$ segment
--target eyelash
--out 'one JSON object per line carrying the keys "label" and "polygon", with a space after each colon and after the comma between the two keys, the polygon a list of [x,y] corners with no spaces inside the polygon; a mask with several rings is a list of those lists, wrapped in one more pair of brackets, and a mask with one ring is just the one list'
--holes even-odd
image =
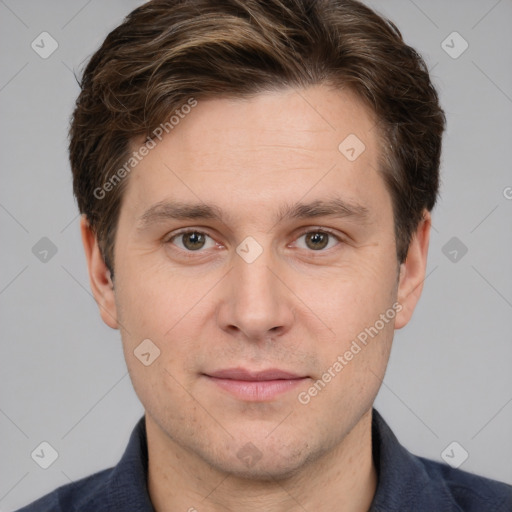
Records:
{"label": "eyelash", "polygon": [[[325,228],[308,227],[307,230],[303,230],[297,235],[296,240],[305,235],[312,233],[319,233],[326,234],[335,239],[340,243],[345,242],[341,237],[330,230]],[[197,229],[186,228],[173,234],[164,240],[164,244],[169,244],[173,245],[172,242],[178,237],[186,234],[195,233],[201,234],[213,239],[208,233]],[[188,257],[193,257],[196,255],[206,251],[201,249],[193,251],[176,247],[179,251],[184,253]],[[309,250],[308,252],[321,254],[328,252],[334,248],[332,247],[328,249],[321,249],[317,251]]]}

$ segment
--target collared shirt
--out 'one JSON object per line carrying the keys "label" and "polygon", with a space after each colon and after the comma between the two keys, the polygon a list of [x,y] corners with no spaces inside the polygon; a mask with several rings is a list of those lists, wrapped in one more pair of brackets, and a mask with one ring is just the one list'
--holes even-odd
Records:
{"label": "collared shirt", "polygon": [[[471,474],[444,464],[413,455],[402,446],[378,412],[373,408],[372,429],[372,442],[373,456],[378,476],[377,490],[368,512],[512,512],[512,486]],[[144,416],[139,421],[133,431],[124,454],[116,466],[59,488],[17,512],[155,512],[150,500],[147,486],[148,456]]]}

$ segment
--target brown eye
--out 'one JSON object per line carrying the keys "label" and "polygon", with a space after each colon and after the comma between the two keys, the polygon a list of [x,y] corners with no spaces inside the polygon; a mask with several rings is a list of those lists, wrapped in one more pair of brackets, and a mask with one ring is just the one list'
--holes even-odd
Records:
{"label": "brown eye", "polygon": [[[208,235],[199,231],[190,230],[176,234],[168,240],[168,242],[177,246],[182,250],[190,252],[194,251],[198,251],[204,248],[208,248],[213,247],[215,243],[212,238]],[[210,244],[208,247],[208,239],[210,239]]]}
{"label": "brown eye", "polygon": [[315,230],[313,231],[306,232],[299,236],[296,243],[299,248],[311,250],[317,252],[332,248],[337,244],[341,242],[341,239],[334,234],[323,230]]}
{"label": "brown eye", "polygon": [[306,245],[311,249],[315,250],[319,250],[324,249],[327,245],[329,240],[328,239],[329,235],[325,233],[319,232],[306,233]]}
{"label": "brown eye", "polygon": [[187,249],[191,250],[195,250],[199,249],[203,247],[205,242],[205,238],[204,234],[196,232],[192,232],[181,235],[182,237],[183,244]]}

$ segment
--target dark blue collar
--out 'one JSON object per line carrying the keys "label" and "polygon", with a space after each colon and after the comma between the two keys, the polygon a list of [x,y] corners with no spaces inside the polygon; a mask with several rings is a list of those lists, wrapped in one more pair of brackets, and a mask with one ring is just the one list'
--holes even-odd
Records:
{"label": "dark blue collar", "polygon": [[[378,476],[377,490],[369,512],[393,512],[397,511],[434,512],[481,512],[485,511],[502,512],[512,512],[512,486],[451,468],[447,465],[413,455],[402,446],[379,413],[373,408],[372,425],[372,442],[373,456]],[[141,417],[133,431],[126,450],[118,464],[114,467],[60,488],[23,510],[24,512],[41,511],[72,511],[119,512],[129,510],[133,512],[154,512],[147,489],[148,457],[145,418]]]}

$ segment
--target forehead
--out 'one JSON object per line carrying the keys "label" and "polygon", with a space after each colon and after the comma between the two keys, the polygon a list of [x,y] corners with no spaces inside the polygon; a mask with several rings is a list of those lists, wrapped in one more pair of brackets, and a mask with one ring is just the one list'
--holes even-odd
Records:
{"label": "forehead", "polygon": [[340,142],[349,134],[358,135],[371,154],[374,136],[375,116],[354,93],[348,90],[335,90],[320,85],[305,89],[287,89],[262,93],[239,99],[221,98],[199,100],[197,107],[181,120],[172,132],[176,150],[186,152],[189,159],[199,159],[213,151],[223,155],[227,160],[231,156],[240,157],[239,152],[249,150],[261,152],[261,156],[283,154],[290,158],[290,149],[302,150],[303,158],[310,149],[312,159],[318,159],[320,151],[337,149]]}
{"label": "forehead", "polygon": [[287,204],[308,193],[308,200],[314,200],[327,191],[337,191],[349,201],[359,196],[368,197],[384,184],[377,171],[379,151],[378,137],[374,115],[351,91],[330,89],[324,86],[317,86],[306,89],[288,89],[263,93],[242,99],[218,98],[197,101],[197,105],[187,114],[182,116],[174,126],[139,163],[131,173],[125,198],[136,210],[170,197],[199,201],[218,197],[227,206],[236,200],[245,201],[246,208],[259,202],[260,207],[270,194],[277,193]]}

